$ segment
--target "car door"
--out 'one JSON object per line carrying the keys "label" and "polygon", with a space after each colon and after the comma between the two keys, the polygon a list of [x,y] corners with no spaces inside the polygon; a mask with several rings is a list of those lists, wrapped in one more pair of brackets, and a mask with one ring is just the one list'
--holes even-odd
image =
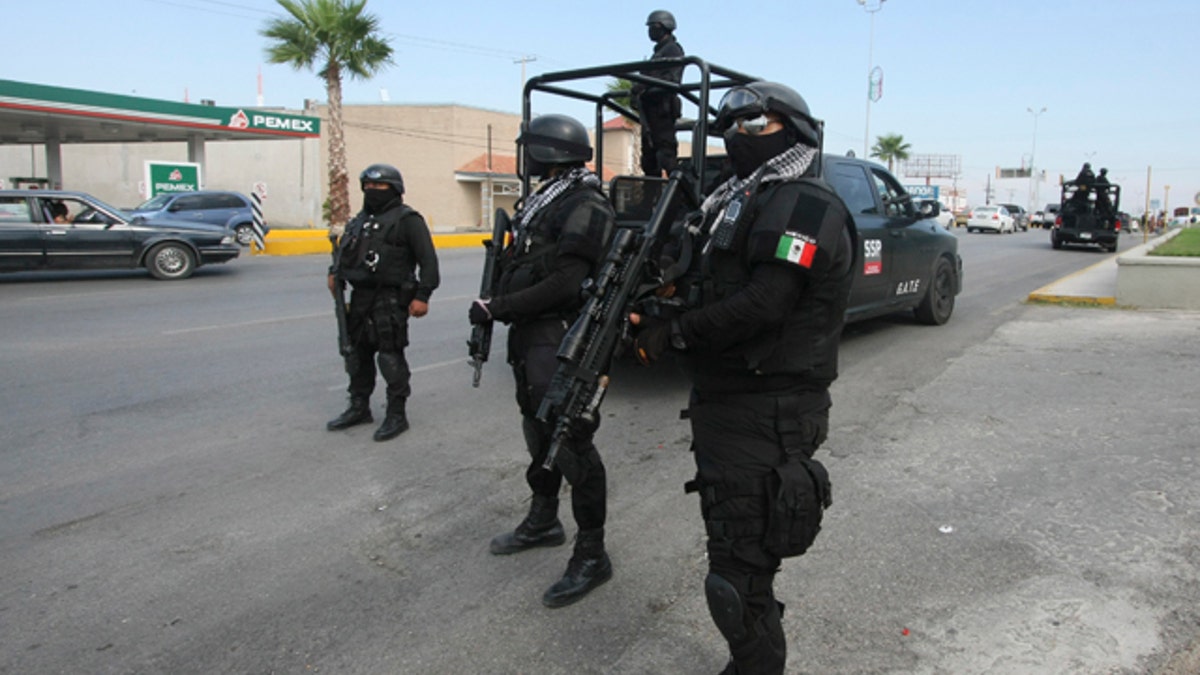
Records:
{"label": "car door", "polygon": [[937,230],[934,221],[923,223],[924,228],[915,226],[919,222],[913,202],[896,179],[881,167],[871,166],[870,170],[872,179],[883,206],[884,221],[882,238],[889,243],[885,246],[889,270],[887,296],[888,302],[903,305],[914,304],[919,298],[931,273],[923,262],[929,259],[930,236]]}
{"label": "car door", "polygon": [[67,203],[72,222],[44,222],[40,224],[45,244],[47,267],[59,269],[104,268],[115,268],[130,267],[134,265],[134,245],[131,232],[127,225],[81,201],[72,199],[58,199],[59,203]]}
{"label": "car door", "polygon": [[42,218],[35,215],[33,210],[37,201],[22,195],[0,196],[0,269],[11,271],[34,269],[43,265],[45,261],[41,229],[36,221]]}
{"label": "car door", "polygon": [[822,175],[843,200],[854,218],[859,237],[860,257],[850,294],[848,314],[869,312],[886,304],[889,294],[890,249],[893,245],[887,235],[886,222],[870,177],[862,164],[840,160],[834,157],[826,157]]}

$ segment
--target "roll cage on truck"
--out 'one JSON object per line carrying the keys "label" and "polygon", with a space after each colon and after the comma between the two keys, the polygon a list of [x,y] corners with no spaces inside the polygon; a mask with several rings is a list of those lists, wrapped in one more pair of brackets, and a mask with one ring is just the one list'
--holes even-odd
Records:
{"label": "roll cage on truck", "polygon": [[[708,143],[722,138],[714,129],[720,99],[728,90],[762,79],[706,61],[695,56],[621,63],[546,73],[528,79],[522,96],[522,129],[532,120],[534,95],[566,98],[594,105],[594,167],[603,176],[605,153],[605,115],[615,113],[636,124],[641,116],[629,105],[631,90],[608,88],[617,79],[671,92],[681,97],[684,116],[675,124],[676,134],[686,134],[691,148],[679,158],[678,167],[668,178],[618,175],[607,184],[607,195],[615,210],[618,230],[632,230],[634,239],[652,239],[656,250],[677,234],[670,229],[701,204],[706,195],[727,176],[725,154],[710,154]],[[962,286],[962,265],[954,235],[934,221],[940,206],[935,202],[924,202],[918,207],[900,184],[883,166],[865,160],[824,154],[819,147],[812,172],[821,177],[844,199],[854,216],[859,234],[858,264],[846,317],[849,322],[911,309],[919,322],[938,326],[948,321]],[[656,267],[656,255],[644,267],[645,284],[668,281]],[[652,75],[681,68],[681,82],[672,82]],[[520,170],[522,199],[532,193],[529,176]],[[523,166],[523,149],[518,143],[518,166]],[[823,121],[812,119],[814,125],[823,131]],[[561,108],[543,112],[562,112]]]}
{"label": "roll cage on truck", "polygon": [[[543,74],[530,79],[523,90],[522,129],[527,129],[532,117],[532,97],[537,92],[592,103],[595,107],[595,166],[602,171],[604,164],[604,114],[608,110],[636,122],[640,116],[625,103],[631,94],[628,90],[607,91],[609,81],[599,85],[600,95],[579,87],[601,78],[617,78],[673,92],[697,110],[694,118],[682,118],[676,125],[676,132],[690,132],[690,153],[668,177],[616,176],[608,185],[608,198],[615,209],[617,226],[610,246],[593,277],[583,286],[584,307],[558,347],[558,367],[536,416],[554,429],[543,467],[554,466],[559,449],[574,429],[599,423],[599,408],[608,386],[611,361],[630,341],[628,315],[632,311],[650,315],[678,311],[681,299],[656,297],[655,291],[687,269],[693,247],[688,240],[698,206],[720,177],[724,157],[709,157],[707,145],[717,113],[712,95],[759,79],[691,57],[635,62]],[[919,213],[897,180],[881,167],[855,159],[826,157],[816,153],[816,174],[826,178],[854,213],[860,239],[848,320],[911,308],[919,321],[936,325],[946,323],[960,287],[961,260],[957,255],[957,239],[933,220],[939,206],[928,202]],[[485,298],[494,286],[495,260],[508,216],[501,211],[496,217],[481,286]],[[474,330],[468,346],[476,371],[476,382],[490,344],[490,333]],[[675,83],[644,74],[678,67],[699,72],[696,78]],[[679,261],[662,270],[658,261],[664,245],[680,236]],[[522,200],[532,192],[528,173],[520,169]],[[524,148],[518,143],[518,167],[524,167]]]}

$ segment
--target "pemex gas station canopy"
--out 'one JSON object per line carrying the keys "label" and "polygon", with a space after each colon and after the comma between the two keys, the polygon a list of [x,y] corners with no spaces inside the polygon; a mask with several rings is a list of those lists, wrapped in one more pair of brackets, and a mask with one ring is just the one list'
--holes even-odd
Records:
{"label": "pemex gas station canopy", "polygon": [[44,144],[52,146],[75,143],[120,143],[185,141],[194,145],[209,141],[225,141],[316,138],[320,135],[319,118],[251,108],[233,108],[177,102],[12,81],[0,79],[0,144]]}

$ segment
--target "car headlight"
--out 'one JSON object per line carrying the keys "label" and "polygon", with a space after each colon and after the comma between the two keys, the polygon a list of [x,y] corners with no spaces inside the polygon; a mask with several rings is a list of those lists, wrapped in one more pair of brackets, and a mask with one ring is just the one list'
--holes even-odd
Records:
{"label": "car headlight", "polygon": [[235,237],[231,235],[223,236],[220,241],[221,245],[231,245],[235,243]]}

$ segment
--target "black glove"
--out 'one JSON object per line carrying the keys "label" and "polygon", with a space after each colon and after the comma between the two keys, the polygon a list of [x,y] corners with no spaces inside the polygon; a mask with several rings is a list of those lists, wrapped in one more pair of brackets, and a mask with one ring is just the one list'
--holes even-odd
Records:
{"label": "black glove", "polygon": [[470,323],[474,325],[487,323],[493,320],[492,315],[488,306],[489,301],[482,299],[476,299],[471,305],[469,309],[468,316]]}
{"label": "black glove", "polygon": [[669,346],[672,328],[670,320],[662,318],[643,315],[634,342],[634,353],[642,365],[647,365],[659,359]]}

